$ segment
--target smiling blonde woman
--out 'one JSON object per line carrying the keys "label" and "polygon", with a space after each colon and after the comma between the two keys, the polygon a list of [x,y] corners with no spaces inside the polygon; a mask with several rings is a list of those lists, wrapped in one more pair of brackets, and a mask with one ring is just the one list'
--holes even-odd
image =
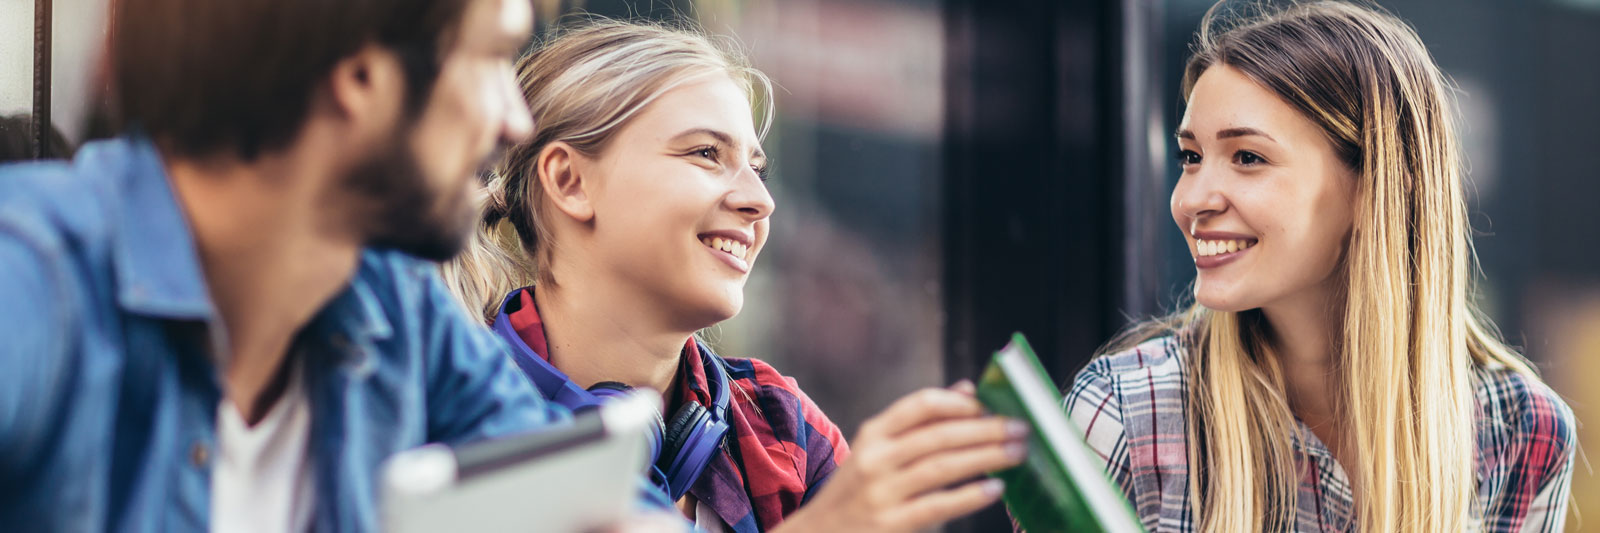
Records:
{"label": "smiling blonde woman", "polygon": [[772,104],[770,83],[730,45],[690,30],[601,20],[565,28],[518,63],[516,75],[536,125],[531,141],[514,146],[488,186],[489,202],[472,249],[445,268],[452,287],[511,347],[515,362],[549,400],[581,411],[623,388],[649,387],[662,393],[666,407],[650,477],[662,497],[707,532],[910,532],[932,527],[996,501],[1002,485],[973,477],[1021,462],[1026,426],[984,414],[969,384],[926,389],[906,397],[865,423],[849,445],[839,430],[793,380],[758,359],[722,357],[693,337],[694,332],[735,316],[744,305],[744,286],[766,243],[776,201],[766,188],[767,160],[761,146]]}
{"label": "smiling blonde woman", "polygon": [[1519,355],[1501,341],[1471,301],[1472,259],[1452,98],[1447,82],[1411,27],[1375,9],[1339,3],[1311,3],[1235,20],[1225,32],[1208,30],[1221,21],[1216,7],[1207,16],[1182,84],[1187,109],[1177,134],[1183,171],[1170,200],[1172,215],[1195,260],[1194,306],[1185,312],[1134,327],[1077,376],[1065,404],[1149,528],[1164,531],[1559,531],[1563,523],[1575,450],[1573,414]]}

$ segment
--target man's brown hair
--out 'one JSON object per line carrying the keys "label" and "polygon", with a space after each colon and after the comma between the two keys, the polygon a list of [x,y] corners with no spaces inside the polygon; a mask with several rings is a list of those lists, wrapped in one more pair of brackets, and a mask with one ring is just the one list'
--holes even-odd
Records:
{"label": "man's brown hair", "polygon": [[286,147],[304,123],[315,86],[329,74],[336,63],[372,43],[394,50],[402,61],[407,85],[407,112],[415,114],[426,101],[438,72],[441,52],[452,46],[467,0],[113,0],[109,53],[114,111],[123,125],[137,128],[177,155],[202,156],[227,151],[248,160],[265,151]]}

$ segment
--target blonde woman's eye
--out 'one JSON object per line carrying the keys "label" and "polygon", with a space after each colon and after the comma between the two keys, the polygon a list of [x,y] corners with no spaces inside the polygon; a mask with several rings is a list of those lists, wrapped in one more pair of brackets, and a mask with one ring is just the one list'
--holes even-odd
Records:
{"label": "blonde woman's eye", "polygon": [[1181,165],[1185,166],[1197,164],[1201,162],[1201,155],[1191,150],[1181,149],[1175,154],[1175,158]]}
{"label": "blonde woman's eye", "polygon": [[716,160],[718,155],[718,150],[714,147],[707,146],[709,147],[701,147],[694,150],[693,154],[700,157],[712,160]]}
{"label": "blonde woman's eye", "polygon": [[1241,165],[1245,165],[1247,166],[1260,164],[1266,162],[1264,158],[1250,151],[1241,150],[1235,154],[1235,162]]}

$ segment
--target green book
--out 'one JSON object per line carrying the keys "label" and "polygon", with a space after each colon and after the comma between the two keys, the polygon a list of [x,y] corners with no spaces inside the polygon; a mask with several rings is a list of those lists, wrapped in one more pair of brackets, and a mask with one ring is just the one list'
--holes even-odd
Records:
{"label": "green book", "polygon": [[1123,494],[1106,475],[1101,458],[1086,444],[1082,433],[1063,410],[1062,398],[1024,337],[1018,332],[1007,345],[996,353],[977,384],[977,398],[993,413],[1027,422],[1031,427],[1028,458],[1020,466],[991,474],[1006,483],[1003,500],[1015,520],[1029,533],[1080,532],[1144,532]]}

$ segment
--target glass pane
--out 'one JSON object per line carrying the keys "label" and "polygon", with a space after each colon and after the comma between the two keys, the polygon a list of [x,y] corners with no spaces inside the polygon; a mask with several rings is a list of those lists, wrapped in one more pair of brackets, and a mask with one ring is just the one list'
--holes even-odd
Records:
{"label": "glass pane", "polygon": [[32,104],[33,34],[34,8],[33,0],[7,0],[0,3],[0,116],[8,116],[20,113],[30,113]]}
{"label": "glass pane", "polygon": [[862,420],[913,388],[938,383],[941,379],[938,214],[942,92],[943,32],[936,3],[793,0],[752,0],[729,10],[730,30],[750,48],[755,62],[779,83],[777,124],[768,144],[776,165],[773,193],[779,204],[774,217],[769,259],[749,287],[745,312],[711,335],[728,353],[761,357],[795,379],[849,436]]}
{"label": "glass pane", "polygon": [[95,99],[103,96],[105,80],[100,79],[99,66],[107,35],[105,29],[109,0],[54,0],[53,7],[51,118],[56,128],[74,145],[81,143],[86,135]]}

